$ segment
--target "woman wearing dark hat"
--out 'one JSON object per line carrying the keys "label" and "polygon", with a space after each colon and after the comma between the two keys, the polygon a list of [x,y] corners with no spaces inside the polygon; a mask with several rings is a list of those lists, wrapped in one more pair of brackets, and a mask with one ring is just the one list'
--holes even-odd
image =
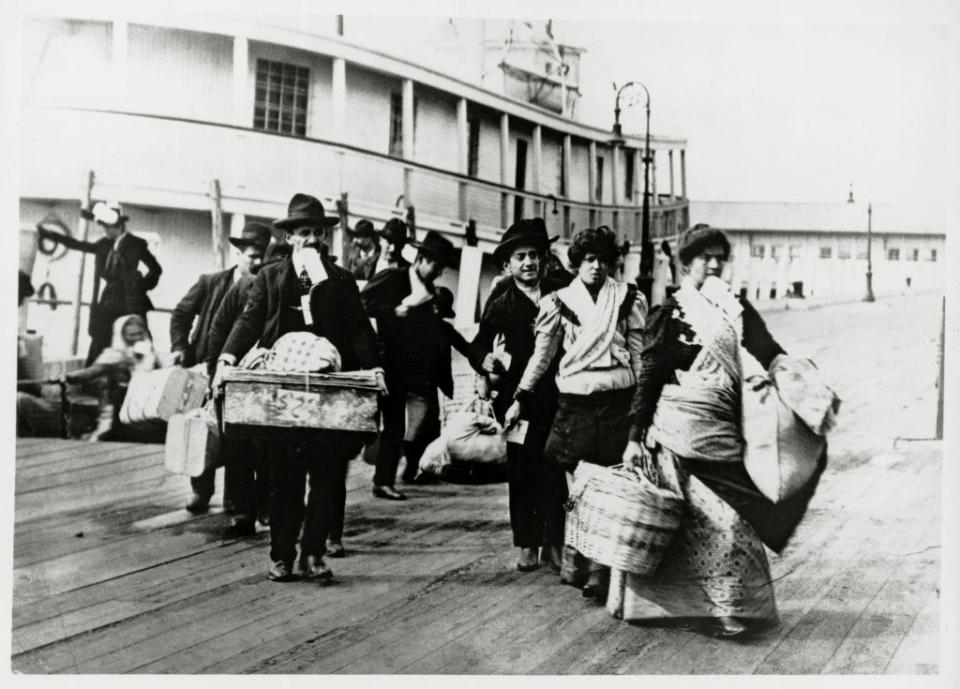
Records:
{"label": "woman wearing dark hat", "polygon": [[[642,337],[647,308],[646,300],[633,285],[621,283],[611,278],[619,253],[615,235],[607,229],[585,229],[574,237],[568,252],[569,261],[577,273],[570,285],[544,297],[537,317],[535,348],[519,382],[513,403],[504,416],[507,427],[534,408],[536,390],[553,371],[559,395],[557,410],[544,451],[545,460],[572,473],[581,460],[610,467],[620,460],[629,429],[628,411],[639,371]],[[565,549],[561,581],[582,588],[585,596],[600,599],[606,594],[608,569],[588,560],[572,549]],[[555,511],[565,498],[564,494],[553,494],[550,509]],[[553,361],[560,350],[559,361]]]}
{"label": "woman wearing dark hat", "polygon": [[401,218],[391,218],[377,233],[386,243],[386,248],[382,252],[376,268],[376,273],[386,268],[410,268],[410,263],[402,255],[402,248],[410,242],[407,224]]}
{"label": "woman wearing dark hat", "polygon": [[769,333],[762,319],[749,302],[735,295],[720,277],[731,250],[724,233],[701,223],[680,236],[678,255],[682,266],[681,286],[650,314],[645,335],[641,372],[631,411],[632,427],[623,462],[639,465],[645,454],[667,477],[676,476],[687,503],[683,523],[662,564],[653,576],[638,576],[614,570],[609,601],[611,612],[626,619],[698,618],[712,625],[712,630],[724,636],[735,636],[776,622],[777,616],[764,544],[779,553],[805,510],[817,479],[795,498],[775,505],[760,494],[744,469],[740,419],[741,345],[766,369],[783,350]]}
{"label": "woman wearing dark hat", "polygon": [[[373,493],[377,497],[389,500],[404,500],[406,495],[396,490],[395,484],[401,453],[406,456],[404,481],[413,482],[416,476],[420,457],[427,445],[439,432],[438,388],[444,378],[444,358],[432,348],[437,345],[446,350],[449,363],[449,347],[442,347],[443,337],[440,320],[434,311],[435,283],[445,268],[457,265],[456,251],[451,242],[437,232],[429,231],[422,242],[412,242],[419,252],[410,268],[389,268],[378,273],[364,288],[361,294],[366,313],[377,321],[377,330],[383,345],[387,387],[391,391],[383,406],[383,425],[377,454]],[[406,429],[407,396],[411,408],[427,408],[415,434]]]}

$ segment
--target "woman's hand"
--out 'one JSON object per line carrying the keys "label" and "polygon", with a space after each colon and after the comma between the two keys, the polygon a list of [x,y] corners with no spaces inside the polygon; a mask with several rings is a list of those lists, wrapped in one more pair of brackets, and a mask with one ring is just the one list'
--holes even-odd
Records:
{"label": "woman's hand", "polygon": [[624,465],[637,468],[642,466],[646,453],[645,449],[640,442],[631,440],[627,444],[622,456],[622,461]]}

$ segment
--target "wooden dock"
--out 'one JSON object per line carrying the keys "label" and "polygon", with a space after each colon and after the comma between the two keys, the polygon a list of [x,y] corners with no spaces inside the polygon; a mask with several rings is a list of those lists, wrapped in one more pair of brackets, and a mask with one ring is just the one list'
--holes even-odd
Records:
{"label": "wooden dock", "polygon": [[767,315],[770,330],[789,352],[813,357],[844,400],[839,429],[831,439],[831,463],[806,518],[783,556],[770,556],[782,625],[744,642],[721,641],[691,632],[633,625],[615,619],[546,572],[517,573],[508,522],[505,485],[440,485],[410,488],[405,504],[376,500],[369,493],[371,467],[354,461],[349,482],[345,559],[328,561],[337,575],[334,585],[267,581],[268,532],[248,540],[222,540],[226,518],[216,509],[221,491],[219,480],[213,513],[196,518],[181,508],[190,494],[187,480],[164,472],[161,446],[22,438],[17,445],[13,599],[12,668],[19,673],[690,674],[937,673],[939,653],[940,503],[941,446],[936,442],[901,439],[932,437],[935,423],[940,297],[922,295]]}

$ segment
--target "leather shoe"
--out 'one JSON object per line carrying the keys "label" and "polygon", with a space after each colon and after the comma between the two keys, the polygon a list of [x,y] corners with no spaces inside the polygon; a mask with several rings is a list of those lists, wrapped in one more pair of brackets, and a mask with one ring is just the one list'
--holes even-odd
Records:
{"label": "leather shoe", "polygon": [[254,520],[248,517],[239,515],[231,518],[228,526],[225,531],[226,538],[248,538],[256,535],[256,529]]}
{"label": "leather shoe", "polygon": [[268,580],[279,582],[285,582],[293,580],[294,578],[290,565],[282,561],[273,561],[268,569]]}
{"label": "leather shoe", "polygon": [[204,513],[209,510],[209,499],[196,493],[194,493],[191,499],[185,507],[187,511],[195,515]]}
{"label": "leather shoe", "polygon": [[519,556],[516,567],[519,571],[523,572],[534,571],[539,567],[536,548],[519,548]]}
{"label": "leather shoe", "polygon": [[330,580],[333,576],[333,572],[326,566],[321,557],[313,555],[302,556],[299,563],[299,567],[305,579],[326,580]]}
{"label": "leather shoe", "polygon": [[540,564],[548,567],[556,573],[560,573],[562,568],[562,555],[560,546],[545,546],[540,549],[540,555],[539,560]]}
{"label": "leather shoe", "polygon": [[604,572],[592,572],[582,591],[583,598],[592,598],[602,603],[606,601],[609,587],[609,580],[608,575]]}
{"label": "leather shoe", "polygon": [[372,491],[374,496],[379,498],[396,501],[401,501],[406,499],[406,496],[402,493],[398,491],[392,486],[384,486],[374,485]]}
{"label": "leather shoe", "polygon": [[337,540],[330,540],[327,545],[326,554],[328,557],[337,558],[342,558],[346,556],[346,552],[341,541]]}
{"label": "leather shoe", "polygon": [[716,635],[725,638],[731,638],[744,635],[747,631],[747,627],[733,616],[725,616],[717,619],[716,624]]}

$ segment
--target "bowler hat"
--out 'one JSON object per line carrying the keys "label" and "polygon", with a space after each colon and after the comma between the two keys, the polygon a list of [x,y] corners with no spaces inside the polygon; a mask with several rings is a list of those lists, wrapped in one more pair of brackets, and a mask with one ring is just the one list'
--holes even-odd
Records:
{"label": "bowler hat", "polygon": [[509,227],[502,236],[500,242],[493,252],[494,262],[498,265],[506,261],[516,247],[524,245],[534,246],[542,254],[546,254],[551,243],[557,240],[557,235],[552,238],[548,236],[544,220],[540,217],[521,220]]}
{"label": "bowler hat", "polygon": [[271,228],[261,223],[250,221],[245,224],[239,237],[230,237],[229,240],[232,245],[240,249],[252,246],[265,251],[270,241],[272,234]]}
{"label": "bowler hat", "polygon": [[442,318],[455,318],[456,315],[453,309],[454,297],[453,293],[447,288],[442,286],[437,286],[435,294],[435,302],[438,315]]}
{"label": "bowler hat", "polygon": [[288,217],[273,221],[273,227],[282,230],[290,231],[299,227],[308,226],[330,227],[339,223],[339,218],[335,216],[329,217],[325,215],[323,206],[319,200],[307,194],[297,193],[291,199],[288,206]]}
{"label": "bowler hat", "polygon": [[129,220],[129,216],[123,214],[121,204],[116,201],[99,201],[93,204],[90,210],[81,208],[81,217],[88,220],[95,220],[100,224],[106,226],[114,226],[120,224]]}
{"label": "bowler hat", "polygon": [[375,237],[376,234],[372,222],[365,219],[360,219],[352,230],[348,226],[346,229],[347,234],[353,237]]}
{"label": "bowler hat", "polygon": [[387,241],[394,244],[402,245],[408,242],[408,235],[407,224],[399,218],[392,218],[385,223],[382,229],[376,232]]}
{"label": "bowler hat", "polygon": [[411,245],[418,249],[418,251],[432,258],[441,262],[450,267],[455,267],[457,263],[454,246],[450,241],[435,231],[430,230],[421,242],[411,242]]}

